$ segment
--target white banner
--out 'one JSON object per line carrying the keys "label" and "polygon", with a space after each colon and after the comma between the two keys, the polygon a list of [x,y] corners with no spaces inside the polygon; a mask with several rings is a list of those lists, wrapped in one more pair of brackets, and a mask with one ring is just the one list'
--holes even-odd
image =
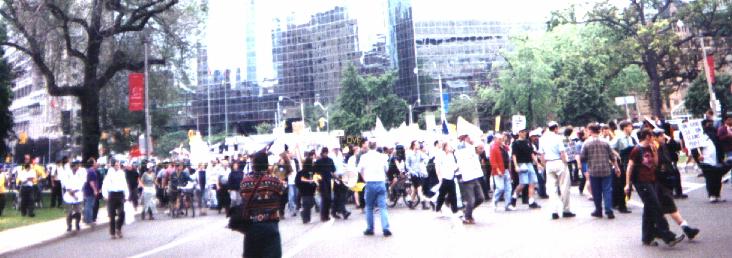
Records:
{"label": "white banner", "polygon": [[699,148],[703,146],[704,132],[701,123],[701,119],[690,120],[685,123],[679,124],[679,130],[681,131],[685,144],[688,149]]}
{"label": "white banner", "polygon": [[516,115],[512,116],[512,131],[514,134],[518,134],[519,131],[525,129],[526,129],[526,117],[522,115]]}

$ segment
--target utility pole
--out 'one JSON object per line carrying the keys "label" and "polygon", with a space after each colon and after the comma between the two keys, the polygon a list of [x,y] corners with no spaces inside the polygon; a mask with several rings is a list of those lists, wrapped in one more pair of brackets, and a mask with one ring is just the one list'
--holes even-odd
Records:
{"label": "utility pole", "polygon": [[144,39],[144,75],[145,97],[145,151],[146,157],[149,161],[152,147],[151,134],[151,120],[150,116],[149,93],[149,80],[148,49],[148,40],[146,36]]}
{"label": "utility pole", "polygon": [[211,125],[211,98],[210,94],[211,82],[211,75],[209,72],[208,76],[208,80],[206,84],[207,90],[207,121],[208,126],[207,135],[208,135],[207,139],[207,143],[210,145],[211,133],[212,130]]}

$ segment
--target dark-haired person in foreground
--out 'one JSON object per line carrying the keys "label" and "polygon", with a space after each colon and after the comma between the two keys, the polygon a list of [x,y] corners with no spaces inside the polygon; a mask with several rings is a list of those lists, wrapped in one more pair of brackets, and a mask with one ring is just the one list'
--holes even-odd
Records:
{"label": "dark-haired person in foreground", "polygon": [[240,186],[241,200],[243,208],[244,219],[251,222],[247,228],[243,244],[244,253],[243,257],[251,258],[260,257],[282,257],[281,240],[278,225],[280,218],[279,209],[281,200],[285,187],[282,181],[277,177],[268,173],[268,156],[263,152],[257,152],[253,158],[253,169],[252,173],[246,174],[243,179]]}
{"label": "dark-haired person in foreground", "polygon": [[663,214],[657,192],[658,186],[656,179],[656,171],[659,166],[659,158],[658,151],[653,139],[652,131],[646,128],[640,131],[638,135],[641,142],[630,153],[626,175],[626,184],[624,189],[627,194],[630,190],[630,183],[633,183],[644,205],[642,217],[642,241],[644,245],[651,246],[657,246],[656,238],[661,238],[668,246],[673,246],[684,239],[684,235],[675,236],[677,235],[670,231],[668,223]]}

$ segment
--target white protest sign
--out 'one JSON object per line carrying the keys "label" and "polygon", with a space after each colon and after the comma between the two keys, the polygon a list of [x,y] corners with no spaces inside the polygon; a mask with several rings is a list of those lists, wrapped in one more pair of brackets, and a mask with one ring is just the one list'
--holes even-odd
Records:
{"label": "white protest sign", "polygon": [[526,117],[522,115],[515,115],[513,116],[512,117],[512,131],[515,135],[516,134],[521,130],[526,129]]}
{"label": "white protest sign", "polygon": [[703,138],[704,132],[701,123],[702,119],[695,119],[693,120],[689,120],[688,122],[679,124],[679,129],[682,133],[685,144],[688,149],[699,148],[703,146],[704,136]]}

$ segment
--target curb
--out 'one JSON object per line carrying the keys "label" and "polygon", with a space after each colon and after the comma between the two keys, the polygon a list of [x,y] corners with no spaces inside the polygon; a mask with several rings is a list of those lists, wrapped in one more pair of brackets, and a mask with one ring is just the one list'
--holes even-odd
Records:
{"label": "curb", "polygon": [[[101,228],[107,228],[109,221],[97,223],[92,226],[85,224],[81,223],[81,229],[78,231],[73,230],[70,232],[63,233],[62,235],[54,237],[29,245],[21,247],[0,252],[0,257],[3,257],[15,254],[42,245],[54,243],[83,234],[95,231]],[[139,221],[141,211],[136,211],[134,214],[136,220],[134,221]]]}

